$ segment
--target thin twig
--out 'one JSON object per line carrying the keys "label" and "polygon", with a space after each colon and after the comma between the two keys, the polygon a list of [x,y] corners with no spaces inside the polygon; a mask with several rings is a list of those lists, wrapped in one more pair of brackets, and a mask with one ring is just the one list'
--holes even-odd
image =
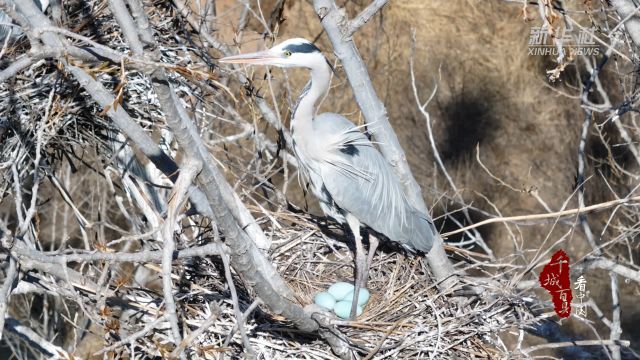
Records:
{"label": "thin twig", "polygon": [[583,208],[572,209],[544,214],[535,214],[515,216],[505,217],[497,217],[481,221],[472,225],[442,234],[442,237],[445,238],[465,231],[474,228],[493,223],[504,222],[513,222],[527,220],[534,220],[554,218],[565,217],[587,212],[602,210],[615,206],[630,203],[636,201],[640,201],[640,196],[635,196],[626,198],[610,201],[588,206]]}
{"label": "thin twig", "polygon": [[[252,347],[247,336],[246,330],[244,324],[245,319],[240,309],[238,297],[236,289],[231,272],[231,269],[229,265],[229,257],[224,253],[221,257],[223,264],[225,272],[225,278],[229,287],[234,308],[234,311],[236,319],[236,325],[240,332],[247,356],[251,358],[255,356],[255,352]],[[230,340],[233,333],[233,328],[229,335],[225,341],[225,345],[228,344]]]}
{"label": "thin twig", "polygon": [[542,344],[523,349],[523,353],[527,354],[536,351],[544,349],[552,349],[568,347],[579,346],[588,346],[617,345],[626,347],[630,347],[630,342],[625,340],[615,340],[617,341],[609,340],[579,340],[575,341],[568,341],[564,342],[550,343]]}
{"label": "thin twig", "polygon": [[133,344],[137,340],[147,335],[147,334],[155,329],[157,325],[167,320],[168,314],[163,314],[153,321],[146,324],[144,328],[139,331],[132,334],[129,334],[126,338],[116,342],[109,346],[102,349],[98,351],[93,354],[94,356],[98,356],[104,353],[112,351],[121,347],[126,344]]}
{"label": "thin twig", "polygon": [[[620,339],[622,331],[621,326],[621,309],[619,288],[617,274],[611,271],[609,274],[611,281],[612,307],[612,315],[610,335],[610,339],[613,343],[617,343]],[[613,360],[620,360],[621,358],[620,348],[618,345],[610,346],[611,355]]]}
{"label": "thin twig", "polygon": [[179,344],[181,340],[181,336],[176,311],[176,306],[173,294],[173,283],[171,278],[173,254],[175,248],[174,233],[177,226],[177,219],[184,202],[187,197],[188,190],[202,166],[200,162],[194,159],[188,158],[181,167],[180,174],[176,182],[168,203],[168,214],[162,232],[162,236],[164,241],[163,248],[162,274],[163,284],[163,290],[166,310],[173,334],[175,344]]}
{"label": "thin twig", "polygon": [[376,13],[382,9],[388,2],[388,0],[375,0],[370,4],[355,17],[349,21],[348,26],[348,30],[345,37],[350,37],[372,18]]}
{"label": "thin twig", "polygon": [[72,357],[69,353],[62,348],[52,344],[30,328],[26,327],[17,320],[11,317],[6,317],[5,322],[5,329],[16,334],[25,341],[33,348],[50,358],[69,359],[75,358],[81,360],[81,358],[76,356]]}
{"label": "thin twig", "polygon": [[3,332],[5,320],[5,316],[8,306],[9,299],[11,292],[18,277],[18,268],[16,259],[12,256],[9,257],[9,262],[4,281],[1,289],[0,287],[0,339],[1,341]]}
{"label": "thin twig", "polygon": [[196,330],[192,332],[182,340],[180,344],[175,348],[171,354],[171,358],[175,358],[179,357],[186,347],[196,340],[195,339],[201,335],[206,331],[218,321],[220,316],[221,310],[217,303],[212,303],[207,304],[214,307],[214,310],[211,314]]}

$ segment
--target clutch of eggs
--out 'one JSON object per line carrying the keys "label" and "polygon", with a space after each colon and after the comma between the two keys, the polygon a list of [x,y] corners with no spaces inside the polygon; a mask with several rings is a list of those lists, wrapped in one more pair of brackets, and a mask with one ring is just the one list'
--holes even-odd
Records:
{"label": "clutch of eggs", "polygon": [[[345,282],[337,282],[330,286],[327,292],[322,292],[317,294],[314,299],[315,304],[327,310],[332,311],[341,318],[346,319],[349,317],[355,289],[353,284]],[[359,290],[358,303],[355,313],[359,316],[362,313],[363,309],[370,297],[370,293],[366,288],[362,288]]]}

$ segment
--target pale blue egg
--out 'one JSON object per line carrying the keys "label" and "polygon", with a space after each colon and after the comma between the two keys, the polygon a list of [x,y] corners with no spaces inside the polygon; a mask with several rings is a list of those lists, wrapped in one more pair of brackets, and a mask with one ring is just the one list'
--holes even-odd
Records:
{"label": "pale blue egg", "polygon": [[[352,303],[349,301],[340,301],[335,304],[335,305],[333,309],[334,313],[339,317],[343,319],[348,319],[350,314]],[[356,308],[356,316],[357,316],[361,315],[363,311],[362,307],[358,305]]]}
{"label": "pale blue egg", "polygon": [[344,282],[337,282],[330,286],[327,292],[333,296],[337,301],[343,300],[348,294],[354,290],[354,285],[350,283]]}
{"label": "pale blue egg", "polygon": [[315,304],[327,310],[331,310],[334,308],[336,301],[334,297],[330,294],[326,292],[321,292],[316,295],[314,299]]}
{"label": "pale blue egg", "polygon": [[[370,297],[370,293],[366,288],[362,288],[359,290],[358,301],[358,305],[363,306],[365,306],[368,301]],[[354,296],[355,288],[353,291],[349,292],[349,293],[343,300],[345,301],[352,302]]]}

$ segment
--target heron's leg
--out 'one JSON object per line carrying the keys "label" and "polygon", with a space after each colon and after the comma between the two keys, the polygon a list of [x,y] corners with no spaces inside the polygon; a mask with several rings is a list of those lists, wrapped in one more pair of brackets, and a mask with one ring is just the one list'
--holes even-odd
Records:
{"label": "heron's leg", "polygon": [[369,247],[367,259],[365,272],[363,282],[363,286],[365,286],[368,280],[368,276],[375,252],[379,244],[379,242],[378,238],[374,235],[370,233],[369,234]]}
{"label": "heron's leg", "polygon": [[360,288],[364,285],[363,282],[366,277],[365,273],[366,269],[366,261],[362,239],[360,235],[360,221],[351,214],[347,214],[346,217],[347,222],[354,236],[356,251],[355,257],[356,263],[356,267],[355,286],[353,300],[349,320],[355,320]]}

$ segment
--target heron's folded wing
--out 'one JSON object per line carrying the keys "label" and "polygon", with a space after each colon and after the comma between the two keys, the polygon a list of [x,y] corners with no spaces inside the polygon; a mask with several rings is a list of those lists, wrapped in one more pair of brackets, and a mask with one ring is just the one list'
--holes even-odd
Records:
{"label": "heron's folded wing", "polygon": [[363,223],[392,240],[414,249],[426,252],[430,250],[436,230],[428,216],[419,212],[412,207],[405,196],[400,183],[387,162],[372,143],[347,119],[332,114],[336,117],[318,117],[318,125],[330,127],[326,133],[343,135],[322,167],[321,175],[324,185],[337,205],[342,209],[352,214]]}

